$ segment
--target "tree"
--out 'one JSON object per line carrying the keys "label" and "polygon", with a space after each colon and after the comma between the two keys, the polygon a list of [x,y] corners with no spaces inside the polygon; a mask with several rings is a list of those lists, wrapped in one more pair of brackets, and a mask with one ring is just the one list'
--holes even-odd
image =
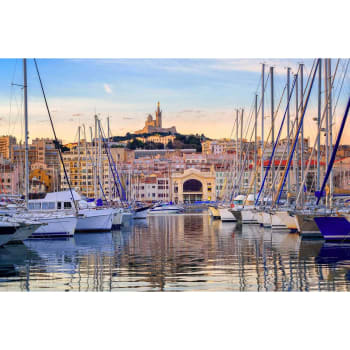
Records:
{"label": "tree", "polygon": [[136,148],[141,148],[143,149],[145,145],[143,142],[137,139],[134,139],[130,142],[128,142],[127,147],[128,149],[133,150],[138,149]]}

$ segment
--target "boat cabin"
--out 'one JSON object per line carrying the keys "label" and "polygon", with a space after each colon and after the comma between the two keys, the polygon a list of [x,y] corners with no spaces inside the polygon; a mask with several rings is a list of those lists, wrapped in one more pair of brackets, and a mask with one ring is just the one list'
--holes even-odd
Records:
{"label": "boat cabin", "polygon": [[[74,209],[74,203],[70,191],[63,191],[59,192],[54,192],[46,194],[45,198],[41,199],[29,200],[28,205],[28,210],[70,210]],[[95,203],[91,202],[87,202],[83,197],[73,190],[72,192],[73,194],[74,200],[78,208],[82,209],[95,207]]]}

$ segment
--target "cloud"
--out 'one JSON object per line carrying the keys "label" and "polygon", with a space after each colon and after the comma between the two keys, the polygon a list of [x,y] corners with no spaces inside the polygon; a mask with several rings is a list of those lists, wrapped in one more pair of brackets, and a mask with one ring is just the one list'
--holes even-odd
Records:
{"label": "cloud", "polygon": [[136,118],[130,117],[123,117],[124,120],[132,120]]}
{"label": "cloud", "polygon": [[113,93],[112,89],[110,85],[105,83],[104,85],[104,89],[106,93],[111,94]]}

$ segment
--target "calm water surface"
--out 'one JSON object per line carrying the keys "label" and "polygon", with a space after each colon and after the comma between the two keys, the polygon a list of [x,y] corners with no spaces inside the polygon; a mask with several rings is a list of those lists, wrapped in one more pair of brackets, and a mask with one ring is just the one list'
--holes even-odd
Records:
{"label": "calm water surface", "polygon": [[0,291],[348,291],[350,278],[350,245],[330,244],[319,241],[301,241],[298,234],[275,233],[255,225],[247,225],[240,228],[233,223],[223,223],[211,220],[207,214],[186,214],[182,215],[151,217],[147,220],[135,221],[131,227],[109,233],[79,234],[68,240],[43,240],[27,241],[23,244],[0,248]]}

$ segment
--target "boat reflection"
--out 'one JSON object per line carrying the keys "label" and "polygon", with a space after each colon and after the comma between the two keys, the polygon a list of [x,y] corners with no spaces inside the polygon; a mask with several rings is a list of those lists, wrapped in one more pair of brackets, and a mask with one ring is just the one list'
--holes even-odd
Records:
{"label": "boat reflection", "polygon": [[4,277],[0,277],[0,288],[23,290],[106,291],[129,290],[152,291],[300,291],[327,290],[349,290],[350,245],[337,245],[315,241],[301,240],[298,235],[272,231],[256,225],[239,225],[210,220],[208,215],[196,215],[151,216],[145,220],[139,220],[129,227],[108,233],[76,234],[73,238],[65,240],[42,240],[28,241],[20,247],[10,247],[8,251],[0,250],[0,268]]}
{"label": "boat reflection", "polygon": [[18,287],[13,285],[18,282],[21,290],[29,290],[29,274],[30,266],[32,265],[39,264],[40,258],[36,253],[29,249],[22,243],[13,244],[0,247],[0,290],[18,290]]}

